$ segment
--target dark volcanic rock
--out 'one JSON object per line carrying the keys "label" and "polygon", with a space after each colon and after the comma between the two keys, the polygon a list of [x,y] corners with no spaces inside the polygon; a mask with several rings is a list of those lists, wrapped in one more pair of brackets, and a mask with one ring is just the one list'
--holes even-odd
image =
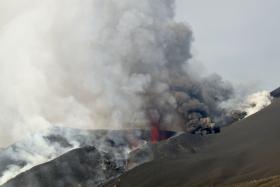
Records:
{"label": "dark volcanic rock", "polygon": [[[68,187],[80,185],[80,187],[87,186],[93,187],[123,173],[125,169],[129,169],[127,166],[127,152],[130,148],[142,145],[150,139],[150,131],[137,129],[121,130],[104,130],[84,131],[72,129],[62,129],[58,128],[44,136],[42,138],[49,146],[70,149],[73,147],[72,141],[73,142],[85,148],[73,150],[65,154],[58,158],[44,164],[35,167],[17,176],[3,186],[15,186],[19,185],[25,187],[34,187],[57,186]],[[29,147],[24,146],[25,144],[30,145],[25,142],[19,142],[0,152],[0,174],[11,166],[22,167],[29,163],[24,162],[24,157],[16,156],[23,153],[34,154],[36,155],[38,151],[33,153],[32,150],[24,150]],[[143,156],[145,156],[148,161],[152,160],[146,155],[140,154],[138,153],[131,155],[133,166],[136,166],[143,163]],[[165,132],[166,138],[175,134],[172,132]],[[15,155],[14,158],[9,158],[10,155]],[[143,152],[144,148],[139,152]],[[151,152],[149,149],[148,154]]]}
{"label": "dark volcanic rock", "polygon": [[83,148],[75,149],[60,157],[54,160],[41,165],[35,167],[30,170],[19,175],[15,178],[3,185],[2,187],[18,187],[16,186],[25,187],[94,187],[111,178],[120,175],[124,171],[125,163],[124,161],[122,168],[119,163],[122,161],[116,161],[110,154],[101,153],[94,147],[85,147]]}
{"label": "dark volcanic rock", "polygon": [[270,93],[272,97],[279,98],[280,96],[280,87],[276,89]]}
{"label": "dark volcanic rock", "polygon": [[[123,136],[128,133],[112,132],[101,141],[95,141],[104,136],[104,132],[100,132],[94,135],[95,144],[102,142],[105,148],[114,148],[113,150],[107,149],[106,153],[91,147],[74,150],[52,161],[34,168],[26,172],[21,174],[2,187],[15,187],[19,186],[26,187],[89,187],[100,186],[109,179],[117,176],[123,174],[119,179],[115,179],[103,186],[111,187],[115,184],[121,184],[120,187],[164,187],[205,186],[219,186],[268,177],[280,174],[280,153],[279,149],[280,135],[280,117],[279,113],[280,109],[280,99],[275,99],[271,105],[258,113],[238,122],[234,125],[224,128],[220,134],[214,135],[204,136],[188,134],[182,134],[157,144],[148,144],[142,149],[136,150],[130,154],[129,164],[133,164],[144,160],[144,164],[136,167],[128,172],[124,172],[124,161],[120,160],[110,152],[124,146],[128,139],[134,138]],[[67,145],[64,140],[53,136],[49,141],[59,141],[61,145]]]}
{"label": "dark volcanic rock", "polygon": [[[18,168],[18,171],[25,166],[35,166],[42,162],[37,162],[37,157],[44,158],[43,162],[46,162],[63,154],[74,148],[89,146],[93,146],[101,152],[106,152],[112,154],[119,159],[126,157],[125,149],[129,148],[133,142],[142,143],[150,138],[150,131],[138,129],[120,130],[84,130],[65,128],[59,127],[55,127],[46,132],[34,134],[26,139],[16,143],[6,148],[0,150],[0,179],[6,172],[10,173],[9,168]],[[16,175],[19,173],[11,172]]]}
{"label": "dark volcanic rock", "polygon": [[154,159],[150,162],[144,164],[135,168],[130,171],[125,173],[119,178],[108,183],[103,187],[111,187],[115,184],[120,184],[121,187],[178,187],[201,186],[224,186],[230,184],[235,184],[244,181],[249,181],[274,176],[280,174],[280,124],[279,126],[280,117],[279,113],[280,109],[280,99],[275,99],[272,104],[263,110],[222,130],[220,134],[215,135],[194,137],[186,134],[183,134],[171,140],[154,145]]}
{"label": "dark volcanic rock", "polygon": [[[45,164],[37,166],[19,175],[6,184],[12,186],[21,183],[21,186],[30,186],[35,187],[40,186],[48,186],[48,181],[61,181],[56,184],[68,187],[70,184],[70,179],[74,176],[73,183],[87,186],[88,181],[80,184],[79,181],[84,181],[86,178],[79,179],[78,175],[72,175],[73,171],[81,172],[78,170],[81,166],[86,171],[86,167],[84,168],[88,164],[92,164],[91,160],[85,163],[79,161],[74,157],[87,159],[88,158],[93,158],[94,163],[98,163],[103,169],[95,168],[96,171],[100,171],[99,175],[94,176],[92,175],[88,176],[91,187],[96,185],[101,182],[122,173],[126,166],[127,151],[132,146],[137,146],[137,144],[142,144],[150,139],[150,131],[138,129],[120,130],[83,130],[59,128],[55,128],[45,135],[39,135],[40,139],[47,145],[51,147],[50,151],[56,150],[55,156],[56,155],[65,150],[64,155]],[[25,160],[25,155],[32,156],[41,155],[45,157],[45,153],[41,153],[40,150],[30,148],[30,139],[28,139],[8,147],[0,152],[0,177],[11,166],[21,168],[30,163]],[[74,155],[73,151],[66,153],[65,152],[74,148],[74,144],[79,147],[86,147],[90,146],[96,148],[97,155],[92,157],[88,157],[88,154],[83,154],[85,148],[75,150],[76,155],[73,156],[73,162],[69,155]],[[71,169],[64,172],[64,166]],[[52,168],[51,171],[43,168]],[[47,175],[41,175],[41,173],[47,173]],[[45,182],[44,177],[48,177]],[[59,170],[63,170],[62,174]],[[55,174],[51,173],[55,170]],[[96,177],[100,178],[96,181]],[[23,183],[19,182],[23,179]],[[60,161],[64,161],[61,164]],[[30,180],[26,178],[31,178]]]}
{"label": "dark volcanic rock", "polygon": [[174,159],[178,158],[178,155],[183,154],[181,153],[190,154],[195,153],[198,148],[203,144],[202,137],[200,136],[193,135],[188,133],[184,134],[182,132],[181,136],[179,133],[178,135],[166,140],[156,144],[150,143],[145,144],[145,145],[140,148],[133,151],[129,154],[128,160],[127,167],[129,170],[142,164],[155,160]]}

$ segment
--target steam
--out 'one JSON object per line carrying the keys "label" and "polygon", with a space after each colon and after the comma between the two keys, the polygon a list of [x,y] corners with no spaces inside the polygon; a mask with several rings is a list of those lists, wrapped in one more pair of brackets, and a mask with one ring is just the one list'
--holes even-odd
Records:
{"label": "steam", "polygon": [[269,91],[261,91],[249,95],[247,96],[243,99],[240,98],[242,97],[235,97],[222,104],[224,108],[228,111],[231,111],[236,110],[241,111],[245,113],[245,116],[243,117],[247,117],[252,115],[263,109],[271,104],[273,98],[272,97]]}
{"label": "steam", "polygon": [[[148,109],[157,109],[161,116],[162,126],[169,128],[170,123],[179,128],[184,129],[186,121],[193,116],[216,116],[220,115],[218,104],[230,97],[233,89],[218,76],[204,77],[193,77],[188,71],[190,65],[191,53],[192,32],[186,24],[174,22],[174,0],[145,0],[140,2],[135,0],[102,0],[63,0],[59,1],[51,0],[39,3],[25,0],[25,5],[29,7],[21,9],[18,14],[6,21],[4,25],[0,25],[0,93],[1,103],[0,108],[1,114],[0,123],[2,130],[0,135],[2,147],[6,145],[20,139],[28,133],[54,126],[61,126],[90,129],[105,128],[143,127],[148,123],[147,114]],[[8,5],[4,2],[0,2],[3,9]]]}
{"label": "steam", "polygon": [[1,150],[0,155],[1,162],[0,163],[0,185],[4,184],[8,180],[23,172],[28,170],[33,167],[51,160],[67,152],[72,149],[80,147],[80,142],[73,140],[68,131],[63,132],[65,140],[63,141],[67,142],[67,145],[59,144],[59,142],[49,141],[48,136],[55,133],[51,131],[57,130],[59,129],[48,129],[47,131],[41,132],[27,136],[21,141],[5,149]]}
{"label": "steam", "polygon": [[272,98],[270,95],[270,93],[266,91],[261,91],[248,96],[245,103],[244,102],[243,110],[247,113],[247,117],[248,116],[252,115],[261,110],[267,106],[271,104]]}

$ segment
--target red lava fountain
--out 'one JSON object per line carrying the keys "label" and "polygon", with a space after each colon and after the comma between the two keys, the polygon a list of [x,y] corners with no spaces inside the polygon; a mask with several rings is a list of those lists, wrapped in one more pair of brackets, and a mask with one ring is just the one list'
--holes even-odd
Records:
{"label": "red lava fountain", "polygon": [[160,117],[158,113],[159,112],[153,111],[151,111],[149,115],[150,120],[151,136],[151,141],[152,143],[156,143],[162,139],[160,129]]}

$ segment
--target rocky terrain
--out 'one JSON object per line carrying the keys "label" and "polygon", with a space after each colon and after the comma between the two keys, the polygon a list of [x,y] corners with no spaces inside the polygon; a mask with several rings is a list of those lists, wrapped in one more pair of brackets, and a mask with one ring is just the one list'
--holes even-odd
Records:
{"label": "rocky terrain", "polygon": [[[97,162],[98,167],[101,166],[107,168],[106,164],[110,165],[117,171],[111,175],[110,169],[103,174],[102,177],[98,177],[100,181],[108,180],[111,176],[115,176],[126,168],[127,152],[135,146],[139,146],[147,141],[150,137],[150,132],[148,131],[138,129],[128,130],[89,130],[67,129],[55,128],[44,135],[40,134],[37,134],[20,142],[18,142],[0,151],[0,179],[4,181],[15,176],[22,178],[29,177],[28,173],[33,173],[34,169],[38,173],[42,173],[47,170],[53,173],[53,169],[44,169],[47,168],[56,168],[55,170],[66,167],[65,165],[70,164],[70,169],[67,170],[61,169],[62,171],[57,178],[62,181],[59,177],[73,178],[72,172],[76,173],[80,172],[79,168],[83,168],[84,166],[94,167],[90,169],[99,169],[94,165],[92,166],[91,159],[101,160],[103,162]],[[38,184],[42,185],[41,181],[42,177],[35,177],[42,174],[36,174],[33,178],[32,180],[26,180],[31,183],[23,183],[20,185],[32,186],[35,178],[39,181]],[[89,169],[85,167],[83,171],[86,173]],[[75,160],[75,156],[81,158],[81,160]],[[18,174],[24,172],[24,175],[17,176]],[[41,165],[43,169],[36,170],[36,168],[41,168]],[[54,180],[51,176],[49,179],[53,181]],[[73,156],[73,161],[69,159]],[[62,165],[58,164],[63,161]],[[74,169],[78,166],[77,171]],[[80,161],[84,161],[84,163],[80,163]],[[88,149],[90,147],[93,149]]]}
{"label": "rocky terrain", "polygon": [[[248,181],[252,181],[271,177],[280,174],[280,152],[279,148],[280,136],[280,128],[279,123],[280,117],[279,113],[280,109],[280,99],[275,99],[271,105],[265,109],[254,115],[238,122],[232,126],[222,129],[222,133],[218,135],[214,135],[194,137],[191,135],[184,134],[173,139],[155,145],[153,152],[155,157],[153,161],[142,165],[126,173],[116,180],[112,181],[103,187],[109,187],[116,183],[120,183],[121,187],[145,187],[149,186],[154,187],[167,187],[174,186],[178,187],[193,186],[221,186],[237,184],[246,185]],[[176,146],[170,146],[175,143]],[[259,185],[257,182],[255,186]]]}
{"label": "rocky terrain", "polygon": [[[169,139],[156,144],[148,143],[130,153],[127,161],[117,161],[105,153],[102,153],[93,147],[87,147],[74,150],[50,162],[35,167],[28,171],[21,174],[4,185],[2,187],[18,186],[29,187],[46,186],[89,187],[96,186],[111,187],[117,184],[122,187],[167,187],[174,186],[178,187],[193,186],[257,186],[274,184],[278,184],[278,177],[272,177],[280,174],[280,152],[279,148],[280,136],[280,127],[278,122],[280,119],[280,99],[274,99],[273,103],[268,107],[257,113],[228,127],[222,129],[220,134],[202,136],[182,133]],[[130,167],[130,171],[124,172],[127,168],[125,167]],[[116,163],[123,163],[120,168]],[[113,179],[107,183],[105,182],[110,179]]]}
{"label": "rocky terrain", "polygon": [[[31,171],[20,174],[15,179],[8,182],[2,187],[13,187],[17,186],[34,187],[51,187],[49,186],[62,187],[93,186],[98,185],[106,180],[119,175],[124,172],[125,166],[125,161],[119,160],[118,162],[108,154],[100,153],[96,148],[92,147],[86,147],[73,150],[62,156],[50,162],[34,167]],[[123,164],[119,163],[123,162]]]}

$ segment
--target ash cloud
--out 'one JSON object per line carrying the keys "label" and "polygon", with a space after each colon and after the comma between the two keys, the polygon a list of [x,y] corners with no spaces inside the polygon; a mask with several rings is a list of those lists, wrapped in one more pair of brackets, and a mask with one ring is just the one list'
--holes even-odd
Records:
{"label": "ash cloud", "polygon": [[211,124],[215,123],[222,125],[226,123],[230,107],[223,107],[222,104],[235,97],[233,87],[218,75],[202,76],[194,76],[190,61],[192,57],[191,50],[193,39],[193,33],[187,24],[174,21],[175,9],[175,0],[51,0],[39,2],[32,0],[25,0],[18,4],[5,0],[0,2],[0,10],[2,17],[0,24],[0,125],[0,146],[6,146],[21,139],[31,133],[57,126],[90,129],[106,128],[110,129],[133,128],[144,128],[149,126],[149,111],[157,111],[162,129],[189,131],[196,122]]}
{"label": "ash cloud", "polygon": [[[30,0],[24,0],[22,8],[7,1],[1,1],[1,7],[5,19],[1,21],[0,30],[0,86],[1,114],[0,123],[2,130],[0,135],[1,139],[1,147],[20,139],[28,133],[53,126],[61,126],[90,129],[105,128],[114,129],[134,127],[145,127],[149,122],[147,111],[156,109],[160,115],[162,128],[188,130],[188,122],[195,119],[206,118],[211,121],[222,121],[223,115],[227,112],[219,105],[234,96],[232,86],[217,75],[205,76],[193,76],[189,62],[192,58],[191,49],[194,34],[186,23],[179,23],[174,20],[175,0],[145,0],[141,1],[131,0],[83,0],[63,0],[59,1],[51,0],[40,3]],[[17,13],[11,14],[15,9]]]}
{"label": "ash cloud", "polygon": [[[162,103],[175,104],[169,90],[170,85],[174,78],[184,74],[182,67],[191,56],[190,49],[192,34],[187,26],[173,22],[174,10],[174,1],[127,1],[69,0],[56,1],[50,0],[39,4],[32,1],[25,1],[25,5],[17,15],[9,17],[1,26],[0,35],[0,59],[1,103],[0,110],[2,115],[0,122],[2,128],[1,139],[1,147],[21,138],[31,131],[50,127],[54,125],[81,128],[119,128],[131,126],[142,126],[146,124],[146,116],[145,111],[151,95],[162,98]],[[4,0],[1,5],[4,12],[5,7],[20,9],[17,5],[13,6]]]}

